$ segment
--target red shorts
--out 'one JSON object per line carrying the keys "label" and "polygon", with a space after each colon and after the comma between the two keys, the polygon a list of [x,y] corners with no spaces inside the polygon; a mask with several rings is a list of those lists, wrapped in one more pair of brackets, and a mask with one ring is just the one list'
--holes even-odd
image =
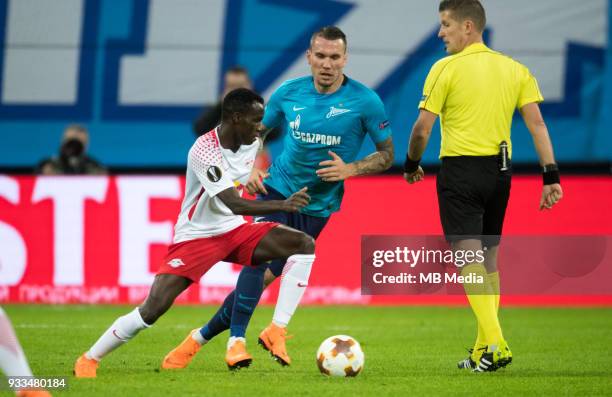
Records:
{"label": "red shorts", "polygon": [[186,241],[170,245],[166,257],[156,274],[172,274],[188,278],[195,282],[199,282],[200,278],[215,264],[221,261],[225,261],[250,266],[254,250],[262,238],[273,228],[280,224],[273,222],[262,222],[249,224],[245,223],[230,231],[220,235]]}

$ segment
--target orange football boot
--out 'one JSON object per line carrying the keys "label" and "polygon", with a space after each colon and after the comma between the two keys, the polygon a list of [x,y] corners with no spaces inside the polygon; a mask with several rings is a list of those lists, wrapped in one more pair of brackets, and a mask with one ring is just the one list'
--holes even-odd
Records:
{"label": "orange football boot", "polygon": [[271,322],[270,325],[263,330],[260,334],[258,342],[264,349],[269,351],[273,358],[283,366],[288,366],[292,362],[286,351],[286,339],[288,339],[286,328],[278,326]]}
{"label": "orange football boot", "polygon": [[193,339],[192,334],[198,329],[193,329],[187,336],[181,343],[181,344],[166,355],[161,366],[162,369],[181,369],[188,366],[201,347],[199,343]]}
{"label": "orange football boot", "polygon": [[88,359],[84,353],[83,355],[78,358],[75,364],[73,372],[77,378],[96,378],[96,373],[98,366],[98,362],[94,359]]}
{"label": "orange football boot", "polygon": [[249,367],[252,361],[252,356],[246,351],[246,347],[245,343],[240,340],[236,340],[229,348],[226,353],[225,360],[229,369],[234,370],[246,367]]}

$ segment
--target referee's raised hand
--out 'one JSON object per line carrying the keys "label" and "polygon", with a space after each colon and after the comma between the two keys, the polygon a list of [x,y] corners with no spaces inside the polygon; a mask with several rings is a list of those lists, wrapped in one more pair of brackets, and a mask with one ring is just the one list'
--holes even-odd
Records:
{"label": "referee's raised hand", "polygon": [[421,166],[418,166],[417,170],[411,173],[406,173],[406,171],[403,175],[404,179],[410,184],[413,184],[420,181],[424,180],[424,172]]}
{"label": "referee's raised hand", "polygon": [[563,192],[560,184],[556,183],[555,184],[545,185],[543,187],[539,208],[541,210],[547,209],[551,209],[563,196]]}

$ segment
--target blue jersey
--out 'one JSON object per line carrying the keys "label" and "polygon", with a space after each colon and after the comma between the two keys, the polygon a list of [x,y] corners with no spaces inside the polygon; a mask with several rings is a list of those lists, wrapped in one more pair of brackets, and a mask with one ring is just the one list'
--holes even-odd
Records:
{"label": "blue jersey", "polygon": [[324,182],[316,173],[322,160],[332,160],[327,151],[333,151],[347,163],[353,162],[360,150],[364,137],[368,134],[375,143],[382,142],[391,136],[391,130],[382,101],[375,92],[362,84],[345,76],[343,83],[337,91],[331,94],[321,94],[316,91],[312,76],[285,81],[272,95],[266,107],[263,122],[267,128],[280,127],[285,131],[283,151],[273,162],[269,170],[270,175],[264,182],[286,197],[304,187],[308,187],[308,193],[311,197],[311,201],[301,212],[309,215],[325,217],[338,210],[344,193],[343,182]]}

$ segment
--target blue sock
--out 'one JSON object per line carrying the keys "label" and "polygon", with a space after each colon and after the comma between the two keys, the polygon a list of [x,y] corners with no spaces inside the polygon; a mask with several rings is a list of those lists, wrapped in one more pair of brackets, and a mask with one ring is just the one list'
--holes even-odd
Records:
{"label": "blue sock", "polygon": [[245,337],[246,328],[263,292],[263,285],[265,266],[257,267],[244,267],[240,273],[236,286],[233,309],[231,315],[230,336],[237,337]]}
{"label": "blue sock", "polygon": [[208,323],[200,329],[200,333],[204,339],[211,340],[215,336],[229,328],[231,319],[232,308],[234,303],[235,289],[226,297],[223,303],[214,316],[210,319]]}
{"label": "blue sock", "polygon": [[282,273],[282,271],[286,262],[286,260],[282,259],[283,260],[278,259],[276,260],[270,261],[267,267],[274,275],[275,277],[279,277]]}

